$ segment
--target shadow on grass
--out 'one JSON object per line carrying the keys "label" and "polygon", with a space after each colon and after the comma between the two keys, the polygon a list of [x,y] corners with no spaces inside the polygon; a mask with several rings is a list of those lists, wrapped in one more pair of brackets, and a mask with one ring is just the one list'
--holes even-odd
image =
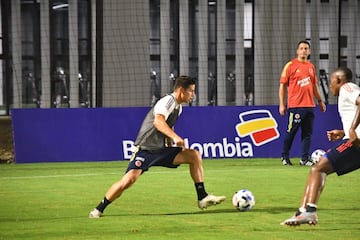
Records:
{"label": "shadow on grass", "polygon": [[[232,214],[236,213],[245,214],[259,213],[278,214],[291,214],[295,213],[297,209],[296,207],[292,208],[287,207],[269,208],[258,208],[254,207],[256,208],[246,211],[242,212],[232,208],[226,209],[209,209],[193,211],[185,212],[175,212],[159,213],[153,212],[155,213],[138,213],[108,214],[104,215],[110,217],[127,216],[166,216],[187,215],[191,215],[214,214]],[[353,208],[335,208],[337,209],[329,208],[321,208],[320,212],[325,211],[342,211],[349,212],[350,215],[355,211],[359,211],[360,207],[355,207]]]}
{"label": "shadow on grass", "polygon": [[112,216],[110,217],[119,216],[166,216],[187,215],[194,215],[199,214],[197,215],[206,214],[223,214],[232,213],[230,214],[239,213],[247,214],[250,213],[262,212],[264,213],[275,214],[294,211],[294,213],[296,209],[294,208],[269,209],[263,208],[255,208],[248,211],[237,211],[237,210],[233,208],[228,208],[230,209],[209,209],[193,211],[185,212],[181,212],[159,213],[139,213],[117,214],[104,214],[107,216]]}

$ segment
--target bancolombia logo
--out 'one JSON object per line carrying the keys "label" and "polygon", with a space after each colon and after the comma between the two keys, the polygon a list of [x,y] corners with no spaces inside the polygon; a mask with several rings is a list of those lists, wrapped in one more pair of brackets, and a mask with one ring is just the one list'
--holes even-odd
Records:
{"label": "bancolombia logo", "polygon": [[[239,114],[240,123],[235,126],[236,131],[239,137],[235,137],[233,142],[229,142],[227,138],[222,138],[222,142],[210,143],[190,143],[188,138],[184,139],[186,148],[195,149],[199,151],[203,157],[208,158],[252,157],[253,157],[253,145],[249,142],[240,142],[241,138],[249,136],[255,146],[260,146],[279,138],[279,133],[277,129],[277,123],[268,110],[251,110]],[[124,159],[130,159],[134,149],[134,141],[130,140],[123,140],[122,144],[123,146]]]}
{"label": "bancolombia logo", "polygon": [[261,109],[263,110],[254,110],[243,112],[239,114],[240,123],[236,125],[236,130],[239,137],[245,137],[249,135],[254,145],[259,146],[263,145],[276,139],[279,138],[280,135],[277,129],[278,124],[271,114],[271,112],[267,110]]}
{"label": "bancolombia logo", "polygon": [[[251,143],[247,142],[240,142],[240,137],[235,137],[235,143],[229,142],[227,138],[222,138],[222,142],[212,143],[192,143],[190,146],[188,137],[184,139],[185,145],[186,148],[195,149],[199,151],[203,157],[210,158],[245,157],[253,157],[253,148]],[[134,150],[134,141],[130,140],[124,140],[123,145],[124,159],[130,159],[131,155]]]}

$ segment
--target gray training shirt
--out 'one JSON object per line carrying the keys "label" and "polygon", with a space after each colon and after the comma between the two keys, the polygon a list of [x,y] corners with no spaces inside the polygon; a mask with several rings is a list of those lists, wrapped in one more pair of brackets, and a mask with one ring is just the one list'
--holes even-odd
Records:
{"label": "gray training shirt", "polygon": [[156,114],[160,114],[165,116],[165,119],[170,128],[172,128],[180,115],[182,111],[182,105],[176,102],[174,94],[172,93],[161,98],[155,105],[147,114],[142,124],[137,137],[134,145],[144,150],[157,150],[165,147],[166,140],[166,136],[155,128],[153,124],[154,120]]}

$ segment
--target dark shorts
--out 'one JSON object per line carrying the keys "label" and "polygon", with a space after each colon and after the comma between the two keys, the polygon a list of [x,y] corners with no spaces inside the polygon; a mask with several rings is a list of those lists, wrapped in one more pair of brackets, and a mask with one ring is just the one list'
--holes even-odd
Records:
{"label": "dark shorts", "polygon": [[176,168],[180,165],[174,165],[173,162],[174,159],[179,152],[183,149],[179,147],[167,147],[162,149],[153,151],[147,150],[140,150],[135,154],[134,159],[130,161],[127,169],[126,172],[130,171],[132,169],[141,169],[143,172],[148,170],[151,166],[161,166],[171,168]]}
{"label": "dark shorts", "polygon": [[342,140],[339,144],[328,150],[325,155],[328,159],[332,165],[335,172],[340,176],[353,171],[360,168],[360,149],[353,147],[351,143],[347,140]]}

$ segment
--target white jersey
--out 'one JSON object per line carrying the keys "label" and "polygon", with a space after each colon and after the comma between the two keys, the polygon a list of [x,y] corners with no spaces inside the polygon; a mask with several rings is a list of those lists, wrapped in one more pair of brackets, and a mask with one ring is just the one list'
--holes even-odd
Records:
{"label": "white jersey", "polygon": [[[339,93],[338,100],[338,111],[341,118],[342,123],[344,132],[345,134],[344,139],[349,139],[349,130],[354,119],[357,109],[356,101],[358,96],[360,95],[360,87],[355,84],[351,82],[349,82],[341,86]],[[360,135],[360,127],[357,127],[356,132],[359,137]]]}

